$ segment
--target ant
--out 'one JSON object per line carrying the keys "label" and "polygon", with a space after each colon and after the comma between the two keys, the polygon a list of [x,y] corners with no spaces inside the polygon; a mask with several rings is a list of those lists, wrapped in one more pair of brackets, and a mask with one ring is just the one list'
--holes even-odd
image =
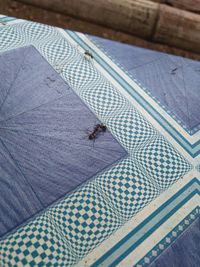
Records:
{"label": "ant", "polygon": [[97,138],[97,135],[101,132],[105,132],[107,128],[105,125],[101,124],[97,124],[94,128],[92,133],[89,134],[88,138],[89,140],[93,140]]}
{"label": "ant", "polygon": [[94,58],[92,54],[91,55],[90,51],[86,50],[84,53],[84,56],[86,60],[90,61]]}
{"label": "ant", "polygon": [[176,74],[176,72],[178,68],[177,66],[176,68],[172,69],[171,72],[172,75]]}

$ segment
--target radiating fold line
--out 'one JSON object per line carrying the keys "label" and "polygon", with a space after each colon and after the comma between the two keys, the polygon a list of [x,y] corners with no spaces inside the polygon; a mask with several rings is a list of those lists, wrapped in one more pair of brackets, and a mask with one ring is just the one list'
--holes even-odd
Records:
{"label": "radiating fold line", "polygon": [[17,117],[21,115],[26,114],[26,113],[31,111],[36,110],[36,109],[49,104],[64,97],[66,97],[66,95],[63,95],[59,97],[44,103],[40,105],[29,110],[24,111],[13,116],[12,114],[11,117],[7,118],[3,120],[0,120],[0,122],[5,122],[9,121],[9,120]]}

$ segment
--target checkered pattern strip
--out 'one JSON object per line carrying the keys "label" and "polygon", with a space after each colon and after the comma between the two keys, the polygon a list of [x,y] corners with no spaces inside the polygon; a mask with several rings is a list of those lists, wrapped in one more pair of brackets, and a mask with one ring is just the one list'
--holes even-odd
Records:
{"label": "checkered pattern strip", "polygon": [[113,133],[129,152],[130,154],[134,154],[136,149],[143,145],[145,143],[149,143],[154,136],[158,135],[158,134],[154,128],[143,118],[139,112],[138,112],[133,108],[128,108],[130,109],[123,110],[116,116],[110,117],[107,123],[113,131]]}
{"label": "checkered pattern strip", "polygon": [[24,39],[22,34],[21,36],[21,32],[18,27],[15,27],[8,25],[9,26],[1,27],[0,34],[1,32],[0,52],[6,51],[10,49],[19,47],[24,45]]}
{"label": "checkered pattern strip", "polygon": [[77,191],[66,199],[62,201],[57,205],[49,210],[48,213],[53,221],[57,224],[66,238],[69,242],[71,247],[76,255],[76,257],[81,257],[85,255],[93,249],[106,238],[112,233],[119,228],[122,224],[121,217],[116,214],[107,203],[103,194],[96,187],[95,182],[91,182],[82,188]]}
{"label": "checkered pattern strip", "polygon": [[152,177],[161,190],[165,190],[166,189],[175,182],[187,172],[192,168],[185,159],[180,155],[178,153],[164,138],[160,136],[156,136],[156,138],[152,139],[150,143],[145,144],[141,147],[138,150],[135,154],[135,157],[139,164],[142,170]]}
{"label": "checkered pattern strip", "polygon": [[3,242],[1,242],[0,249],[0,266],[69,266],[73,265],[76,261],[75,256],[71,252],[69,248],[68,243],[66,239],[52,220],[48,213],[45,213],[32,222],[27,225],[19,230],[8,238]]}
{"label": "checkered pattern strip", "polygon": [[125,222],[132,217],[160,194],[159,190],[152,180],[150,176],[148,177],[137,165],[137,163],[129,159],[125,159],[117,165],[112,168],[105,174],[103,174],[97,178],[96,182],[98,186],[107,197],[109,202],[113,207],[122,217]]}

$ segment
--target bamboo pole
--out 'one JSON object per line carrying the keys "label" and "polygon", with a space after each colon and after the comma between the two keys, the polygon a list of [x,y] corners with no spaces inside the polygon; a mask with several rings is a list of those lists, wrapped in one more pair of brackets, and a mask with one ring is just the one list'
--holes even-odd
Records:
{"label": "bamboo pole", "polygon": [[200,15],[195,14],[190,12],[171,7],[167,5],[161,4],[146,0],[85,0],[16,0],[31,5],[35,5],[41,8],[45,8],[47,10],[51,10],[59,14],[63,14],[71,16],[75,18],[91,22],[97,25],[101,25],[111,29],[124,32],[144,39],[150,41],[164,44],[178,48],[194,52],[200,54]]}
{"label": "bamboo pole", "polygon": [[122,0],[65,0],[18,0],[30,4],[32,4],[69,15],[78,18],[115,29],[124,31],[129,33],[136,34],[141,37],[145,38],[149,38],[152,33],[152,29],[156,21],[158,9],[158,4],[144,0]]}
{"label": "bamboo pole", "polygon": [[200,0],[150,0],[154,2],[166,4],[171,6],[174,7],[197,13],[200,13]]}
{"label": "bamboo pole", "polygon": [[164,5],[160,5],[160,9],[159,16],[156,27],[154,36],[153,37],[153,41],[166,44],[184,49],[186,50],[195,51],[200,54],[200,16],[183,10],[181,10]]}
{"label": "bamboo pole", "polygon": [[17,0],[27,3],[32,4],[62,13],[81,19],[88,21],[114,29],[122,31],[139,37],[144,39],[175,46],[176,47],[198,53],[200,53],[200,16],[193,13],[150,1],[146,0],[86,0],[38,0]]}

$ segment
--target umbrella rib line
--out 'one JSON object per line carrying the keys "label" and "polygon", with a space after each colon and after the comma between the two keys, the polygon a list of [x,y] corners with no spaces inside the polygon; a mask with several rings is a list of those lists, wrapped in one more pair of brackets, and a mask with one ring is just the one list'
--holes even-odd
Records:
{"label": "umbrella rib line", "polygon": [[10,120],[26,113],[32,111],[45,105],[47,105],[51,103],[64,97],[66,96],[64,95],[63,95],[59,97],[49,101],[40,105],[29,110],[27,110],[17,114],[18,115],[15,115],[3,120],[0,120],[0,122],[6,122]]}

